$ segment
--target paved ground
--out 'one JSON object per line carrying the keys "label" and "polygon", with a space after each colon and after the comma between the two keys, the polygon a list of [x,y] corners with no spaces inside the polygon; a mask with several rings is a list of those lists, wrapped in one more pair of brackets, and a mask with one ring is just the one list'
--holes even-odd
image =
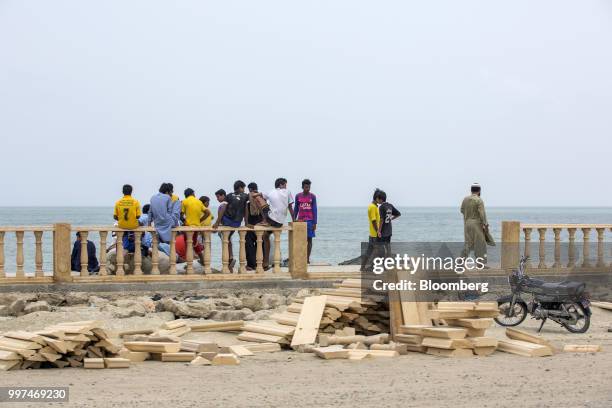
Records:
{"label": "paved ground", "polygon": [[[198,407],[204,406],[241,407],[311,407],[351,406],[373,407],[612,407],[612,333],[606,332],[612,323],[612,313],[595,308],[592,329],[585,335],[574,335],[553,324],[546,324],[543,335],[557,344],[603,344],[604,352],[594,354],[561,353],[548,358],[529,358],[498,352],[489,357],[476,357],[465,359],[448,359],[413,353],[394,359],[371,359],[357,362],[343,360],[325,361],[308,354],[281,352],[243,358],[239,367],[191,367],[182,363],[147,362],[134,365],[128,370],[95,370],[73,369],[0,372],[0,383],[4,386],[70,386],[71,402],[65,406],[78,407]],[[226,333],[194,333],[190,336],[208,337],[223,344],[236,343],[234,335]],[[527,321],[522,328],[535,332],[535,322]],[[489,330],[493,336],[503,337],[503,328]],[[42,405],[21,403],[3,406],[38,407]]]}

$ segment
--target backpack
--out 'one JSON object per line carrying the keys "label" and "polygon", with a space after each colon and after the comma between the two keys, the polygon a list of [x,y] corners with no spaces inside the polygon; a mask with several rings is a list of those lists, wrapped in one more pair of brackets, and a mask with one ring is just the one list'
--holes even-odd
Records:
{"label": "backpack", "polygon": [[230,193],[226,198],[228,204],[225,211],[225,216],[236,222],[240,222],[244,218],[244,214],[245,204],[249,196],[245,193],[238,194]]}

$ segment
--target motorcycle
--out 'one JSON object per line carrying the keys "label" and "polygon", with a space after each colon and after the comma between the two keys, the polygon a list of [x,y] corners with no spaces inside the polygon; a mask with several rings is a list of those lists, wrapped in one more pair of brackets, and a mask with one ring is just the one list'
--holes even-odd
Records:
{"label": "motorcycle", "polygon": [[[587,285],[581,282],[567,281],[556,283],[547,283],[542,280],[529,277],[525,273],[526,265],[528,258],[524,256],[520,260],[518,268],[512,271],[508,279],[513,294],[498,299],[500,314],[494,320],[502,326],[510,327],[517,326],[524,321],[528,313],[534,318],[542,321],[538,331],[541,330],[547,319],[553,320],[572,333],[584,333],[589,329],[591,312],[589,300],[585,291]],[[532,298],[528,303],[521,294],[530,294]]]}

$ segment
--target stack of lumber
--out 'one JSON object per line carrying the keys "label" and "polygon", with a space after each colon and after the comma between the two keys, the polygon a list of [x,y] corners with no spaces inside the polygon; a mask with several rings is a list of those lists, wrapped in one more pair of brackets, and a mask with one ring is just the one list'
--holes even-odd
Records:
{"label": "stack of lumber", "polygon": [[499,340],[498,350],[509,353],[530,357],[540,357],[553,355],[555,351],[555,347],[547,340],[538,335],[534,335],[517,329],[507,328],[506,331],[506,335],[509,339]]}
{"label": "stack of lumber", "polygon": [[315,343],[317,334],[343,335],[345,329],[354,334],[369,336],[389,332],[389,312],[385,296],[366,294],[362,292],[360,279],[347,279],[338,284],[335,288],[322,290],[321,295],[295,299],[294,303],[290,304],[284,312],[271,315],[272,322],[246,322],[243,327],[238,339],[243,341],[265,343],[276,343],[282,346],[293,347]]}
{"label": "stack of lumber", "polygon": [[493,325],[493,317],[498,315],[498,307],[496,302],[439,302],[434,309],[428,311],[428,316],[438,322],[439,326],[416,324],[404,325],[400,326],[399,333],[395,337],[396,342],[407,344],[408,351],[421,352],[437,356],[456,357],[466,357],[474,355],[487,356],[491,354],[497,349],[498,343],[497,339],[486,336],[486,330]]}
{"label": "stack of lumber", "polygon": [[18,331],[5,332],[0,335],[0,370],[7,370],[12,369],[82,367],[86,359],[102,359],[102,363],[106,366],[106,359],[111,359],[109,364],[113,366],[118,361],[113,361],[121,347],[110,339],[100,322],[94,321],[79,321],[81,322],[61,323],[36,332]]}

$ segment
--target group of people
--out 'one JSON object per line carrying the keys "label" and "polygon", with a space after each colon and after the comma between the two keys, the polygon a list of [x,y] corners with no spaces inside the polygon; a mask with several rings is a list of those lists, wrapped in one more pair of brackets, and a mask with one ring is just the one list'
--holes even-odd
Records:
{"label": "group of people", "polygon": [[[215,197],[219,204],[216,218],[210,209],[210,198],[206,196],[197,197],[193,188],[185,188],[183,201],[177,196],[171,183],[163,183],[156,194],[151,197],[149,203],[141,207],[140,202],[133,197],[133,187],[127,183],[122,190],[123,196],[115,203],[113,215],[117,226],[128,231],[124,233],[120,244],[129,255],[139,249],[145,257],[151,254],[154,240],[152,234],[147,232],[142,236],[140,248],[136,248],[135,234],[128,230],[134,230],[141,226],[153,226],[156,232],[158,249],[170,257],[170,242],[172,238],[172,229],[179,226],[203,227],[228,227],[235,228],[240,227],[269,226],[280,229],[285,223],[289,214],[292,221],[307,222],[308,240],[308,260],[312,250],[312,239],[316,236],[317,216],[317,205],[316,196],[310,191],[312,182],[306,178],[302,182],[302,191],[294,197],[287,187],[287,179],[279,178],[275,180],[275,188],[268,192],[259,192],[257,183],[252,182],[247,185],[239,179],[233,184],[233,191],[228,194],[223,188],[215,191]],[[245,238],[247,270],[254,270],[257,265],[256,257],[257,237],[254,231],[248,231]],[[179,232],[175,238],[175,247],[178,263],[186,259],[188,236],[183,232]],[[190,232],[192,245],[195,254],[203,265],[204,238],[200,232]],[[269,269],[270,241],[270,232],[266,231],[263,236],[263,269]],[[81,270],[80,257],[81,243],[79,234],[73,249],[72,258],[73,270]],[[95,258],[95,245],[88,241],[88,257],[93,257],[88,268],[94,273],[99,267]],[[233,229],[229,234],[228,250],[229,254],[229,269],[233,270],[236,263],[231,239],[234,233]],[[223,233],[219,231],[219,235],[223,240]]]}
{"label": "group of people", "polygon": [[[475,258],[481,258],[485,264],[487,260],[487,245],[496,245],[490,233],[484,203],[481,197],[481,186],[475,182],[470,189],[470,194],[463,199],[460,209],[464,223],[464,247],[460,256],[465,258],[474,253]],[[365,271],[371,266],[371,262],[376,250],[380,248],[380,255],[385,257],[391,254],[392,221],[402,215],[392,204],[388,202],[386,193],[380,189],[376,189],[367,210],[369,227],[369,239],[361,261],[361,272]]]}

